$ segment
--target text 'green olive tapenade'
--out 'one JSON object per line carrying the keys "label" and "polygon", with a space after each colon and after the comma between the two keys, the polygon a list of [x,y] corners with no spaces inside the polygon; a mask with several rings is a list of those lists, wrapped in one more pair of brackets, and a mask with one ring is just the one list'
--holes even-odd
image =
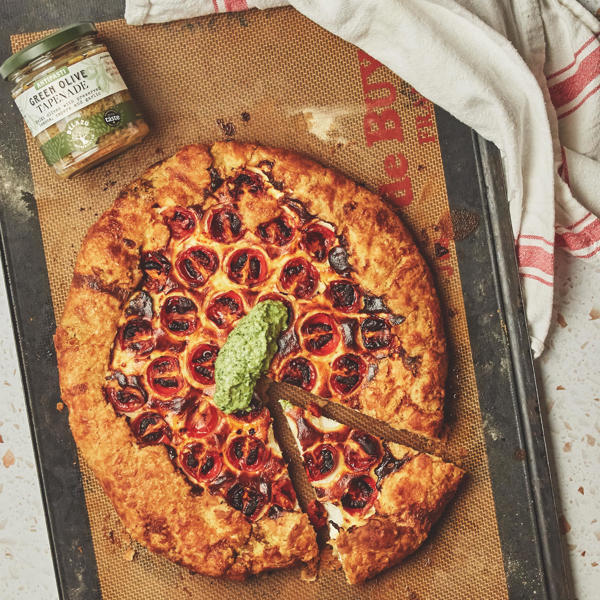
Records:
{"label": "text 'green olive tapenade'", "polygon": [[149,130],[130,93],[105,45],[97,39],[97,28],[91,23],[79,23],[56,31],[13,55],[0,66],[0,76],[13,84],[12,95],[32,135],[36,139],[47,162],[59,176],[67,178],[82,172],[123,151],[142,140]]}

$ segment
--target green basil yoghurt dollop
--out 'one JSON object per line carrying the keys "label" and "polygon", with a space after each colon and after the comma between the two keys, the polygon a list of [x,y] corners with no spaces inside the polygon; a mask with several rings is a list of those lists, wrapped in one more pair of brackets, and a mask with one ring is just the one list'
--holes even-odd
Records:
{"label": "green basil yoghurt dollop", "polygon": [[250,312],[239,320],[219,352],[215,362],[215,379],[216,387],[214,397],[215,404],[226,413],[249,410],[254,389],[258,380],[268,369],[271,361],[278,348],[277,341],[282,331],[288,326],[288,310],[281,301],[266,300],[257,304]]}

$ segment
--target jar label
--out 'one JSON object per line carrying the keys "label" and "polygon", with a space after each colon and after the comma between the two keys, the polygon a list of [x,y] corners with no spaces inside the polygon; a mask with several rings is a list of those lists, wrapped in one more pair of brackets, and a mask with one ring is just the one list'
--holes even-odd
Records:
{"label": "jar label", "polygon": [[58,133],[40,146],[43,155],[50,167],[73,152],[84,152],[95,147],[101,137],[123,129],[130,123],[142,118],[141,114],[133,101],[125,101],[125,102],[117,104],[106,110],[102,110],[86,117],[76,116],[65,124],[64,130]]}
{"label": "jar label", "polygon": [[15,101],[26,123],[34,137],[52,125],[95,102],[127,88],[109,52],[103,52],[68,66],[64,66],[34,81],[32,86],[20,94]]}

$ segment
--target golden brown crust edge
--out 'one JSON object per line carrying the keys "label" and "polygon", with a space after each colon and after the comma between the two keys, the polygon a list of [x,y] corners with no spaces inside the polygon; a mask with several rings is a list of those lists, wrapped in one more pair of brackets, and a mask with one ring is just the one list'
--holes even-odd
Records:
{"label": "golden brown crust edge", "polygon": [[408,452],[414,456],[402,469],[386,477],[375,505],[376,515],[365,525],[341,531],[335,542],[347,579],[352,584],[360,583],[397,564],[416,550],[426,540],[431,528],[455,493],[464,475],[464,471],[454,465],[427,454],[419,454],[397,444],[390,444],[391,451],[399,458]]}
{"label": "golden brown crust edge", "polygon": [[212,159],[204,146],[192,145],[184,148],[172,157],[151,168],[139,179],[124,189],[113,206],[92,226],[84,240],[77,261],[71,289],[55,339],[62,397],[69,408],[69,421],[75,440],[128,530],[143,545],[199,573],[236,578],[313,559],[317,551],[314,531],[303,513],[284,513],[277,522],[269,520],[250,525],[243,516],[220,499],[205,493],[197,497],[170,464],[163,447],[139,447],[127,425],[104,400],[101,389],[122,304],[139,282],[139,248],[143,245],[158,248],[165,244],[168,233],[164,225],[153,221],[148,207],[162,194],[174,195],[181,204],[198,203],[197,193],[208,183],[207,169]]}
{"label": "golden brown crust edge", "polygon": [[224,175],[243,166],[257,166],[263,161],[273,161],[272,178],[293,190],[311,213],[334,224],[347,241],[349,248],[349,260],[361,284],[375,294],[384,297],[392,313],[406,317],[403,322],[393,328],[393,332],[402,336],[403,347],[401,360],[382,360],[373,380],[347,402],[349,406],[385,422],[398,429],[406,429],[433,438],[439,437],[443,426],[445,386],[447,371],[446,344],[439,302],[430,271],[410,234],[398,216],[376,195],[334,170],[327,168],[308,158],[289,151],[233,142],[218,142],[211,149],[216,168]]}

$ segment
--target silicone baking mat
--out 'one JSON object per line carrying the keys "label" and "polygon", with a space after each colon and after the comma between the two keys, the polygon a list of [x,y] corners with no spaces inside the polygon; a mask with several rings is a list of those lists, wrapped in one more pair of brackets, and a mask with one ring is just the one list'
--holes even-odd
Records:
{"label": "silicone baking mat", "polygon": [[[333,560],[324,561],[316,582],[302,581],[299,568],[268,574],[243,582],[222,581],[197,575],[148,552],[130,539],[85,462],[80,462],[101,590],[104,599],[231,598],[235,597],[340,599],[374,598],[427,599],[476,598],[481,600],[507,598],[507,591],[462,294],[453,238],[468,235],[477,224],[467,215],[449,209],[433,105],[377,62],[288,8],[209,17],[135,29],[118,20],[98,24],[101,34],[153,129],[141,146],[70,182],[56,180],[28,133],[27,142],[55,315],[58,322],[68,291],[76,254],[87,229],[113,201],[120,188],[143,172],[147,166],[169,155],[186,143],[233,139],[289,148],[306,154],[385,194],[409,225],[434,272],[443,307],[452,361],[449,379],[449,438],[445,444],[430,445],[426,448],[460,463],[469,473],[466,481],[423,547],[403,563],[362,586],[350,587]],[[423,442],[333,406],[332,414],[392,439],[423,447]],[[43,32],[12,36],[15,50],[41,37]],[[307,491],[295,453],[288,453],[303,497]],[[279,385],[270,395],[295,395],[287,387]],[[277,430],[285,442],[286,430],[277,422]]]}

